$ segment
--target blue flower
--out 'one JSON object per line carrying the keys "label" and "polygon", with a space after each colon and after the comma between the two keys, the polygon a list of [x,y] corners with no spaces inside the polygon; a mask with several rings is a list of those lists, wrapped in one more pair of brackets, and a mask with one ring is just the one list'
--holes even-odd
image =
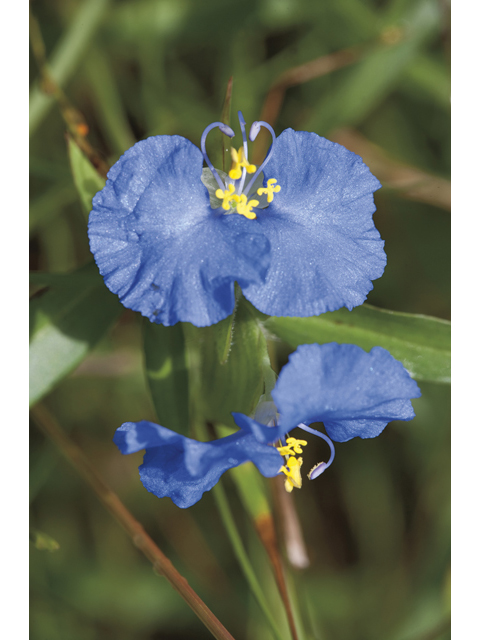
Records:
{"label": "blue flower", "polygon": [[[240,430],[232,435],[210,442],[198,442],[151,422],[125,423],[115,432],[114,441],[124,455],[146,449],[143,463],[139,468],[141,480],[145,488],[159,497],[169,496],[177,506],[184,508],[195,504],[203,494],[214,486],[225,471],[251,460],[265,477],[271,477],[283,473],[285,477],[285,488],[289,491],[302,485],[301,468],[303,460],[299,455],[308,442],[289,435],[295,427],[324,439],[330,446],[330,460],[315,465],[308,475],[309,479],[318,478],[333,461],[335,453],[333,441],[344,442],[354,437],[369,438],[379,435],[389,421],[396,420],[411,420],[415,415],[409,399],[421,396],[417,385],[403,366],[381,347],[375,347],[368,353],[356,345],[331,343],[299,346],[282,369],[272,394],[273,402],[261,402],[254,419],[239,413],[232,414]],[[308,426],[315,422],[323,422],[328,436]]]}
{"label": "blue flower", "polygon": [[[372,193],[381,186],[360,158],[343,147],[311,133],[286,130],[276,139],[272,128],[266,122],[255,122],[250,129],[250,140],[254,140],[263,125],[271,132],[273,141],[265,160],[258,168],[249,162],[245,121],[239,111],[243,143],[239,150],[232,149],[232,167],[228,174],[215,170],[206,153],[206,136],[215,126],[231,138],[235,135],[231,128],[218,122],[209,125],[202,136],[200,149],[181,136],[155,136],[139,142],[127,151],[110,170],[105,187],[94,197],[89,222],[90,247],[108,288],[119,296],[125,306],[141,313],[155,323],[172,325],[179,321],[187,321],[199,326],[211,325],[230,315],[234,307],[234,282],[238,282],[246,298],[265,314],[285,316],[308,316],[361,304],[372,287],[371,281],[382,275],[386,262],[383,243],[371,219],[375,209]],[[209,167],[202,170],[204,159]]]}

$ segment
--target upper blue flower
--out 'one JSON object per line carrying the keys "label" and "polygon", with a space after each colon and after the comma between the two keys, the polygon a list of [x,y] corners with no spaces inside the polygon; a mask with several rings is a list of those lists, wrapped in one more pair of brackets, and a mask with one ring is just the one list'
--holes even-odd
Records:
{"label": "upper blue flower", "polygon": [[[183,320],[201,327],[215,323],[231,314],[234,306],[234,283],[238,281],[246,298],[265,314],[281,316],[308,316],[361,304],[372,287],[371,281],[382,275],[386,262],[383,244],[371,218],[375,210],[373,194],[381,185],[357,155],[313,133],[286,130],[276,139],[272,128],[265,122],[255,122],[250,129],[250,140],[254,140],[262,125],[272,133],[272,145],[263,163],[258,168],[249,162],[245,121],[239,111],[243,142],[239,150],[232,149],[232,168],[228,174],[215,170],[206,153],[205,142],[210,129],[217,127],[232,138],[233,130],[220,122],[209,125],[202,136],[201,150],[181,136],[156,136],[137,143],[125,153],[111,169],[105,187],[94,197],[89,222],[90,246],[106,284],[128,308],[139,311],[153,322],[170,325]],[[204,159],[209,168],[202,171]]]}
{"label": "upper blue flower", "polygon": [[[297,457],[308,442],[290,436],[289,432],[296,427],[321,437],[330,445],[331,453],[329,461],[316,464],[308,475],[309,479],[317,478],[334,460],[334,447],[332,441],[343,442],[354,437],[367,438],[378,436],[390,420],[411,420],[415,415],[409,399],[420,396],[420,390],[401,363],[397,361],[383,348],[375,347],[368,353],[355,345],[330,343],[322,345],[313,344],[298,347],[282,370],[272,393],[274,403],[261,403],[254,419],[239,413],[232,413],[240,430],[232,435],[210,442],[198,442],[151,422],[125,423],[115,432],[114,441],[122,453],[126,454],[146,449],[143,463],[139,468],[141,481],[145,487],[159,497],[169,496],[180,507],[189,507],[198,501],[204,492],[210,490],[226,470],[251,460],[265,477],[271,477],[283,472],[286,477],[285,487],[289,491],[302,485],[301,472],[302,458]],[[323,422],[329,437],[308,426],[312,422]],[[275,442],[279,443],[277,447],[270,446]]]}

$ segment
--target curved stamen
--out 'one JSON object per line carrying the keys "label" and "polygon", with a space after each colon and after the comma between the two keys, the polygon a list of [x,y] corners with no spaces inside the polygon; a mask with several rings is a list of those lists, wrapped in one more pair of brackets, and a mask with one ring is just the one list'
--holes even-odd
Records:
{"label": "curved stamen", "polygon": [[262,126],[270,131],[272,138],[272,143],[269,151],[266,157],[248,184],[244,192],[244,194],[248,196],[249,191],[256,179],[260,174],[270,159],[273,152],[275,143],[276,137],[275,133],[273,129],[267,122],[261,121],[256,121],[251,125],[249,137],[252,142],[255,140]]}
{"label": "curved stamen", "polygon": [[330,457],[327,463],[321,462],[314,466],[312,470],[309,472],[308,477],[311,480],[315,479],[325,471],[332,463],[334,459],[335,455],[335,449],[332,441],[327,436],[320,432],[308,426],[303,423],[296,425],[303,430],[313,434],[322,438],[330,447],[331,453]]}
{"label": "curved stamen", "polygon": [[226,186],[220,178],[218,174],[210,160],[206,152],[206,139],[209,132],[213,129],[217,127],[226,135],[231,138],[235,136],[235,135],[231,127],[220,122],[215,122],[207,126],[202,135],[200,144],[202,153],[207,164],[220,188],[223,192],[226,188]]}

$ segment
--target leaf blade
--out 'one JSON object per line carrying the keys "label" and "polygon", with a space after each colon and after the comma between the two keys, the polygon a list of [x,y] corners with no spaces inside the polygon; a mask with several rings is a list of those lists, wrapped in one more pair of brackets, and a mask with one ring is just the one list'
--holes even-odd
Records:
{"label": "leaf blade", "polygon": [[71,169],[78,195],[79,196],[83,211],[87,219],[89,214],[92,209],[92,200],[95,194],[105,186],[105,179],[99,175],[96,170],[80,149],[74,140],[68,137],[68,150]]}
{"label": "leaf blade", "polygon": [[32,299],[30,306],[30,380],[29,401],[31,405],[38,401],[77,366],[94,347],[122,313],[123,307],[115,296],[107,289],[98,273],[96,265],[92,263],[71,274],[66,274],[58,283]]}
{"label": "leaf blade", "polygon": [[179,323],[170,327],[154,324],[145,319],[144,322],[143,339],[145,359],[145,371],[152,399],[157,415],[159,424],[183,434],[187,434],[189,425],[188,376],[183,331]]}
{"label": "leaf blade", "polygon": [[450,323],[444,320],[427,316],[396,312],[380,309],[365,304],[350,311],[344,309],[310,318],[283,318],[271,317],[264,322],[266,329],[295,348],[301,344],[309,343],[344,342],[356,344],[368,350],[375,346],[381,346],[388,350],[393,356],[400,360],[415,379],[443,383],[450,383]]}

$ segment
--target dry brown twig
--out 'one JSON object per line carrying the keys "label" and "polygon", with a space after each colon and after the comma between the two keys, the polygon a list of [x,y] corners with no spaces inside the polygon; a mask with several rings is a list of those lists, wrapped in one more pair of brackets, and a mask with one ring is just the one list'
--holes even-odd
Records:
{"label": "dry brown twig", "polygon": [[234,640],[233,636],[229,633],[192,588],[187,581],[175,568],[168,558],[163,553],[141,525],[132,515],[114,492],[108,487],[97,473],[81,450],[61,428],[51,413],[41,404],[37,404],[32,410],[32,414],[37,424],[43,433],[54,442],[64,456],[93,489],[99,499],[130,537],[133,543],[146,557],[152,564],[155,571],[166,578],[171,585],[181,596],[217,640]]}

